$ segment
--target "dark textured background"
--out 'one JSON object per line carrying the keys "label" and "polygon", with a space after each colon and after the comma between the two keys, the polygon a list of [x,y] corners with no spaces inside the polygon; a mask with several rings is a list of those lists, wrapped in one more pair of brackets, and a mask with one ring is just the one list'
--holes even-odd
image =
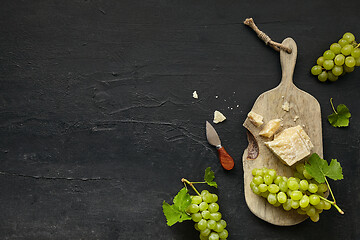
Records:
{"label": "dark textured background", "polygon": [[[331,84],[321,84],[308,72],[316,59],[333,41],[337,41],[345,31],[351,31],[360,39],[359,14],[359,1],[288,1],[165,1],[89,1],[7,1],[0,2],[0,239],[7,239],[199,239],[190,221],[167,228],[161,207],[163,200],[170,201],[181,187],[180,177],[201,181],[205,167],[211,166],[215,171],[221,210],[228,223],[230,239],[359,239],[359,185],[360,69]],[[248,143],[242,123],[258,95],[278,84],[281,77],[279,54],[264,44],[242,21],[251,15],[259,27],[277,42],[291,35],[298,44],[298,58],[294,76],[295,85],[318,98],[322,108],[324,151],[326,159],[337,158],[343,166],[344,180],[330,183],[338,202],[346,213],[342,216],[333,209],[322,214],[319,222],[315,224],[308,220],[294,227],[277,227],[260,220],[249,211],[244,200],[241,156]],[[224,172],[218,163],[216,151],[207,144],[204,133],[204,121],[212,120],[213,110],[221,110],[229,118],[216,127],[228,151],[236,160],[235,170]],[[350,127],[342,129],[333,128],[326,122],[326,116],[331,113],[329,97],[334,97],[334,104],[344,103],[350,108],[352,115]],[[191,98],[194,90],[200,95],[198,100]]]}

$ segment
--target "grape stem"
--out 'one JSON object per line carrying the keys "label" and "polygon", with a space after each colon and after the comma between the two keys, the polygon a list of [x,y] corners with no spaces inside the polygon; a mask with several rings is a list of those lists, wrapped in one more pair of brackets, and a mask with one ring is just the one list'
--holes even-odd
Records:
{"label": "grape stem", "polygon": [[359,44],[354,48],[359,48],[360,46],[360,42]]}
{"label": "grape stem", "polygon": [[331,201],[319,195],[319,196],[322,200],[326,201],[331,204],[337,209],[339,213],[344,214],[344,213],[340,207],[336,204],[336,201],[330,186],[325,176],[325,181],[327,185],[333,200],[334,201]]}
{"label": "grape stem", "polygon": [[333,110],[336,114],[338,114],[335,109],[332,101],[333,98],[330,98],[330,102]]}
{"label": "grape stem", "polygon": [[201,195],[198,191],[194,186],[193,184],[198,183],[204,183],[202,182],[191,182],[184,178],[181,179],[181,180],[185,185],[186,188],[186,184],[187,184],[192,187],[192,188],[199,196]]}

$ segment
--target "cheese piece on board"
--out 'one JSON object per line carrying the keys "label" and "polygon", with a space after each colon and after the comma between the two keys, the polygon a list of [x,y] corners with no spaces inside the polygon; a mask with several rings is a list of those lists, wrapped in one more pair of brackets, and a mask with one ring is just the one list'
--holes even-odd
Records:
{"label": "cheese piece on board", "polygon": [[263,123],[263,116],[260,115],[252,111],[250,111],[247,116],[252,123],[257,127],[261,126]]}
{"label": "cheese piece on board", "polygon": [[281,120],[279,119],[275,119],[271,120],[267,123],[266,123],[264,127],[259,133],[260,136],[262,136],[266,137],[271,138],[280,127],[281,125]]}
{"label": "cheese piece on board", "polygon": [[224,122],[222,121],[226,120],[226,118],[221,112],[216,110],[214,113],[214,117],[213,122],[217,124],[217,123]]}
{"label": "cheese piece on board", "polygon": [[309,137],[300,125],[286,129],[274,136],[274,140],[269,142],[265,142],[265,144],[281,161],[289,166],[293,165],[297,162],[310,155],[310,150],[314,147]]}

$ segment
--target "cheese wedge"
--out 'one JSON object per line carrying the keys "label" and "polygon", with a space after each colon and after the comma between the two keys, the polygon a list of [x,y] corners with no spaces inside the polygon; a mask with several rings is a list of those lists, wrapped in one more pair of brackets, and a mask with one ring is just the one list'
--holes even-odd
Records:
{"label": "cheese wedge", "polygon": [[247,116],[252,123],[257,127],[261,126],[263,123],[263,116],[260,115],[252,111],[250,111]]}
{"label": "cheese wedge", "polygon": [[312,147],[314,147],[309,137],[300,125],[294,127],[288,128],[279,133],[275,135],[274,140],[269,142],[265,142],[265,145],[284,163],[289,166],[293,165],[297,162],[310,155]]}
{"label": "cheese wedge", "polygon": [[271,138],[280,127],[281,125],[281,120],[279,119],[275,119],[271,120],[267,123],[266,123],[264,127],[259,133],[260,136],[262,136],[266,137]]}

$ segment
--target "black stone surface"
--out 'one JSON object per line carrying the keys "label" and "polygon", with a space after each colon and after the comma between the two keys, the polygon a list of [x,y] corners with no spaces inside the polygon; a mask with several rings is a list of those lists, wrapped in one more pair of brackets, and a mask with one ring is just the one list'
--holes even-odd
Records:
{"label": "black stone surface", "polygon": [[[359,13],[360,1],[186,1],[134,1],[130,0],[114,1],[6,1],[0,2],[0,239],[177,239],[199,239],[191,221],[167,227],[161,208],[163,200],[170,202],[181,186],[180,178],[201,180],[205,168],[211,166],[215,171],[221,210],[228,223],[229,239],[359,239],[359,193],[360,69],[331,84],[321,84],[308,72],[316,59],[333,41],[337,41],[346,31],[352,31],[360,40]],[[277,42],[291,35],[298,44],[298,58],[294,76],[295,85],[318,98],[322,108],[324,155],[327,159],[337,158],[343,166],[344,180],[331,183],[336,199],[345,212],[343,216],[333,209],[322,214],[319,222],[315,224],[309,220],[292,227],[277,227],[260,220],[249,211],[244,200],[241,156],[247,145],[243,121],[258,95],[280,83],[281,73],[278,53],[263,44],[250,29],[241,23],[248,17],[253,17],[259,27]],[[205,120],[212,120],[213,110],[219,110],[227,116],[227,121],[216,126],[224,145],[236,161],[235,170],[224,172],[218,162],[216,150],[208,145],[204,131]],[[334,97],[334,104],[344,103],[350,108],[352,115],[350,127],[336,130],[325,119],[331,112],[329,98]],[[194,89],[199,93],[199,100],[192,99]]]}

